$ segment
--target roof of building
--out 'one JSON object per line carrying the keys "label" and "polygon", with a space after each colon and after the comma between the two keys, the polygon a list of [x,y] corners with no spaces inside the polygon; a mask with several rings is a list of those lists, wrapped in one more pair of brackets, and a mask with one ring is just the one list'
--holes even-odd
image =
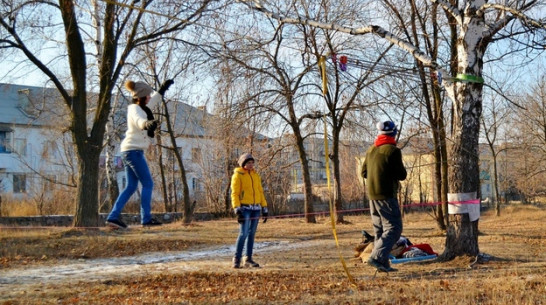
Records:
{"label": "roof of building", "polygon": [[[47,88],[13,84],[0,83],[0,131],[10,131],[14,125],[47,126],[58,123],[60,117],[69,118],[68,110],[56,88]],[[182,102],[170,102],[169,106],[171,119],[174,123],[175,127],[175,133],[177,137],[214,137],[218,136],[218,132],[210,128],[211,124],[220,122],[217,117],[207,112],[205,107],[195,107]],[[253,133],[245,128],[238,128],[236,134],[240,137],[247,137]],[[122,105],[120,110],[117,114],[120,120],[124,121],[126,114],[126,106]],[[268,138],[260,134],[255,134],[256,139],[266,139]]]}
{"label": "roof of building", "polygon": [[52,124],[52,113],[44,110],[51,108],[51,100],[56,100],[60,102],[58,91],[56,89],[10,84],[0,83],[0,124],[5,127],[13,125],[31,125],[46,126]]}

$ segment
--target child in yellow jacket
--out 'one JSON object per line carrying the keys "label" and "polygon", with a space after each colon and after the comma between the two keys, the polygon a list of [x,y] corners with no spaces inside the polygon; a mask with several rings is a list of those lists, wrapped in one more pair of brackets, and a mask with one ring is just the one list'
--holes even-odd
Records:
{"label": "child in yellow jacket", "polygon": [[245,153],[237,160],[240,167],[234,168],[234,173],[231,179],[231,196],[232,206],[238,218],[240,229],[236,244],[236,251],[233,260],[233,268],[240,268],[243,249],[246,242],[246,255],[244,258],[244,266],[251,267],[259,267],[259,264],[252,260],[252,255],[255,236],[261,212],[264,219],[264,224],[267,221],[268,213],[267,203],[264,194],[260,175],[254,170],[254,157],[249,153]]}

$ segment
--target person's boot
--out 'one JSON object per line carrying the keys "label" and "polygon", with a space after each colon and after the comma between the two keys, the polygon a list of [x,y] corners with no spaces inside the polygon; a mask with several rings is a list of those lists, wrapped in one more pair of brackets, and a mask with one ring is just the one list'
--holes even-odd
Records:
{"label": "person's boot", "polygon": [[377,271],[382,272],[388,272],[385,266],[378,261],[372,258],[369,258],[367,262],[368,264],[369,265],[375,268],[376,268]]}
{"label": "person's boot", "polygon": [[397,272],[398,270],[398,269],[391,267],[390,262],[386,261],[388,262],[384,265],[386,272]]}
{"label": "person's boot", "polygon": [[367,262],[369,265],[375,267],[377,271],[382,272],[388,273],[389,272],[394,272],[399,271],[396,269],[391,267],[389,263],[385,264],[387,265],[381,263],[378,261],[372,258],[369,258]]}
{"label": "person's boot", "polygon": [[234,257],[232,261],[232,266],[234,269],[238,269],[241,268],[241,259],[239,258]]}
{"label": "person's boot", "polygon": [[258,268],[260,265],[252,260],[252,258],[246,257],[244,259],[244,266],[247,267],[251,267]]}

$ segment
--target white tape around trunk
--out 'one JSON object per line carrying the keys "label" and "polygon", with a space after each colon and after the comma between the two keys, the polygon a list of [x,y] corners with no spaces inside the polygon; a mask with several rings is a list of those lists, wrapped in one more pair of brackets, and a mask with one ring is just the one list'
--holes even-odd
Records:
{"label": "white tape around trunk", "polygon": [[469,221],[475,221],[479,219],[480,215],[480,206],[479,201],[476,203],[466,203],[469,201],[476,201],[476,192],[472,192],[468,193],[448,193],[448,214],[462,214],[469,213]]}

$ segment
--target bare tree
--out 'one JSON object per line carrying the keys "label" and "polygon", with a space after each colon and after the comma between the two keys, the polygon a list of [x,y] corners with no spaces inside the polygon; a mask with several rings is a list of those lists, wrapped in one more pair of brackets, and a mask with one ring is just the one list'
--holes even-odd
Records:
{"label": "bare tree", "polygon": [[516,185],[523,196],[524,202],[533,201],[538,197],[543,197],[546,193],[546,88],[546,77],[544,73],[540,73],[537,77],[530,91],[526,93],[524,97],[518,99],[518,104],[524,107],[517,110],[515,125],[511,131],[513,135],[513,154],[517,156],[517,161],[510,170],[515,173]]}
{"label": "bare tree", "polygon": [[[76,208],[73,226],[82,227],[93,227],[98,225],[98,190],[99,156],[103,147],[105,128],[111,108],[111,100],[112,92],[124,68],[136,47],[161,38],[164,34],[183,30],[205,12],[212,0],[186,1],[183,5],[171,3],[164,5],[159,1],[151,7],[153,1],[127,2],[97,2],[90,3],[67,0],[59,0],[59,3],[39,1],[4,1],[0,11],[1,16],[0,23],[3,34],[0,40],[0,48],[15,49],[47,77],[60,93],[71,115],[70,129],[77,153],[79,178],[77,183]],[[147,24],[148,8],[153,8],[175,18],[164,18],[160,25]],[[45,43],[56,44],[58,57],[50,62],[39,53]],[[98,42],[95,35],[88,35],[89,31],[97,31],[88,26],[92,17],[88,15],[89,11],[93,16],[101,16],[100,25],[102,36]],[[90,80],[97,84],[98,96],[92,109],[87,98]],[[94,73],[88,73],[88,60],[91,56],[98,66],[92,66]],[[53,33],[59,33],[63,33],[62,38],[55,43]],[[93,52],[96,44],[100,44],[100,53]],[[40,41],[41,37],[51,38],[49,41]],[[24,26],[31,23],[36,26]],[[58,67],[69,67],[64,70]]]}
{"label": "bare tree", "polygon": [[505,125],[510,113],[511,109],[505,106],[499,105],[494,96],[490,103],[490,107],[484,107],[484,114],[481,119],[483,130],[487,144],[491,153],[492,159],[491,165],[492,169],[491,179],[492,179],[493,196],[492,200],[495,207],[496,215],[500,217],[499,186],[498,160],[500,154],[504,152],[507,148],[506,142],[503,146],[499,145],[500,132],[503,125]]}
{"label": "bare tree", "polygon": [[[303,107],[306,100],[307,89],[309,85],[306,79],[307,75],[314,67],[314,63],[302,65],[293,62],[288,54],[293,53],[290,38],[294,33],[285,33],[284,27],[268,24],[268,29],[263,29],[265,25],[258,26],[264,32],[268,31],[272,32],[271,37],[254,37],[244,36],[243,42],[239,39],[233,40],[228,37],[223,37],[222,47],[214,50],[224,60],[231,64],[221,71],[225,74],[229,73],[229,80],[247,88],[245,94],[239,102],[237,107],[239,111],[249,113],[246,123],[252,122],[250,118],[255,118],[257,114],[264,116],[272,112],[280,121],[288,126],[302,167],[304,190],[304,208],[307,222],[312,223],[316,222],[312,204],[312,191],[308,156],[304,146],[306,120],[320,119],[321,115],[314,112],[312,106]],[[262,125],[267,121],[261,120]]]}
{"label": "bare tree", "polygon": [[[332,163],[334,182],[334,194],[333,199],[336,210],[341,212],[336,213],[336,223],[344,223],[343,214],[343,206],[339,152],[342,131],[349,112],[368,107],[366,101],[360,99],[361,94],[364,89],[385,76],[385,74],[374,74],[374,69],[390,49],[388,46],[384,52],[378,55],[376,59],[372,59],[367,69],[360,70],[356,64],[351,67],[351,69],[357,68],[357,71],[347,71],[346,67],[342,68],[341,55],[338,63],[337,54],[351,54],[359,58],[366,60],[373,55],[365,54],[360,54],[357,50],[345,49],[342,44],[333,44],[337,39],[336,31],[323,30],[324,39],[328,47],[324,48],[317,42],[320,36],[316,33],[314,28],[305,29],[307,33],[306,40],[308,40],[316,60],[323,68],[326,64],[326,59],[325,54],[333,54],[334,58],[332,72],[333,76],[329,81],[325,67],[321,71],[321,76],[323,85],[322,90],[324,101],[326,105],[324,114],[328,119],[329,127],[331,128],[332,150],[328,157],[331,159]],[[346,45],[350,45],[355,49],[354,42],[346,41],[342,41]],[[351,58],[351,63],[355,63],[359,60]],[[324,17],[329,20],[329,15]]]}
{"label": "bare tree", "polygon": [[[211,136],[214,135],[217,145],[212,150],[213,160],[217,160],[219,176],[211,176],[217,172],[213,170],[205,171],[206,179],[207,196],[210,201],[217,201],[221,206],[220,210],[227,214],[232,214],[232,209],[230,195],[230,180],[234,170],[241,146],[241,139],[247,135],[246,132],[242,132],[244,119],[242,113],[238,111],[235,106],[240,93],[240,86],[230,78],[231,73],[225,73],[229,68],[228,62],[224,62],[219,65],[222,78],[218,80],[217,84],[216,99],[214,104],[215,110],[215,117],[208,121],[208,131]],[[219,185],[224,186],[219,189]]]}
{"label": "bare tree", "polygon": [[[354,28],[340,22],[332,23],[327,20],[313,20],[306,16],[299,15],[286,9],[280,13],[273,12],[263,6],[260,1],[244,2],[251,8],[262,12],[282,22],[299,25],[303,24],[325,29],[329,29],[353,35],[363,35],[370,34],[389,41],[410,54],[425,66],[441,72],[445,80],[444,87],[454,106],[453,127],[453,145],[451,149],[451,164],[448,175],[450,192],[448,198],[452,202],[476,200],[479,175],[478,148],[479,129],[482,106],[483,78],[483,56],[492,42],[504,39],[520,39],[525,47],[541,49],[544,47],[544,32],[546,25],[525,15],[534,8],[540,10],[540,0],[523,0],[501,3],[488,3],[484,1],[472,0],[456,3],[436,0],[449,20],[453,20],[452,35],[457,37],[454,50],[456,58],[450,54],[445,62],[450,62],[453,58],[457,59],[451,72],[447,72],[439,63],[425,53],[417,46],[379,25],[371,25]],[[446,246],[441,258],[450,259],[462,255],[476,256],[479,252],[478,235],[479,205],[466,204],[462,206],[449,205],[454,208],[450,213],[453,220],[447,230]]]}
{"label": "bare tree", "polygon": [[120,99],[124,99],[118,94],[114,99],[112,106],[112,110],[110,113],[105,129],[105,161],[106,177],[108,184],[108,201],[105,208],[108,210],[111,209],[113,202],[119,195],[119,187],[117,181],[117,177],[115,153],[117,146],[120,140],[120,134],[121,132],[120,127],[123,125],[118,122],[120,118],[116,115],[120,106]]}

